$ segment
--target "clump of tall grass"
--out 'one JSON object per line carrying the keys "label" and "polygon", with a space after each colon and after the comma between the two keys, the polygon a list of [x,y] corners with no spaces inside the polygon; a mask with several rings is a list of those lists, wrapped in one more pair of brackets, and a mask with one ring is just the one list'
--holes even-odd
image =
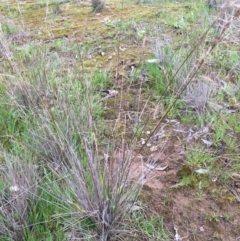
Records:
{"label": "clump of tall grass", "polygon": [[[10,99],[8,104],[15,109],[18,118],[25,123],[28,128],[16,141],[41,163],[47,171],[41,171],[41,175],[50,175],[53,183],[57,185],[57,189],[52,185],[44,186],[44,190],[57,200],[62,200],[62,210],[68,210],[54,215],[63,218],[63,224],[66,235],[71,231],[73,238],[83,238],[90,237],[94,240],[107,240],[121,231],[121,223],[132,207],[141,188],[141,182],[130,180],[129,175],[134,149],[122,140],[122,146],[116,146],[113,140],[101,138],[101,108],[100,95],[97,94],[91,81],[92,76],[76,75],[69,74],[68,78],[54,80],[52,70],[43,64],[49,62],[45,59],[46,55],[42,52],[42,68],[32,71],[26,66],[26,72],[21,71],[22,61],[14,56],[14,52],[1,35],[2,45],[10,50],[13,56],[9,59],[5,54],[5,61],[9,61],[11,68],[9,74],[1,75],[2,80],[6,85]],[[22,227],[27,226],[27,212],[23,212],[21,222]],[[5,211],[2,218],[7,220],[9,214]],[[11,225],[15,226],[15,221],[9,217]],[[35,182],[25,176],[27,183]],[[18,159],[17,165],[26,161]],[[13,208],[17,208],[16,203],[12,203]]]}
{"label": "clump of tall grass", "polygon": [[[116,168],[116,153],[110,150],[115,150],[116,147],[107,140],[101,140],[106,143],[106,147],[99,147],[100,140],[98,134],[98,127],[94,118],[95,113],[94,100],[97,97],[93,95],[91,83],[88,83],[88,87],[84,90],[79,87],[72,90],[70,85],[60,94],[56,96],[57,101],[53,108],[49,109],[45,107],[36,114],[34,126],[29,133],[30,139],[33,148],[39,152],[46,165],[58,176],[64,176],[62,190],[66,189],[70,194],[68,198],[64,196],[65,205],[69,206],[70,213],[69,218],[75,221],[67,221],[71,225],[67,228],[74,229],[76,233],[84,233],[81,223],[87,217],[93,224],[97,231],[96,239],[106,240],[109,236],[114,234],[116,228],[119,224],[124,216],[133,204],[134,198],[140,187],[138,183],[131,183],[128,178],[129,166],[131,162],[131,153],[126,148],[123,155],[117,158],[122,162],[120,167]],[[55,195],[54,190],[48,191]],[[67,214],[64,214],[65,218]]]}

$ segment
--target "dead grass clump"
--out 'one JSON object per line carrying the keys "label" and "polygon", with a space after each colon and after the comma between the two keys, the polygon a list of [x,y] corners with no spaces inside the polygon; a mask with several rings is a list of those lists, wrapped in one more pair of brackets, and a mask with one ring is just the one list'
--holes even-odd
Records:
{"label": "dead grass clump", "polygon": [[184,90],[183,98],[188,104],[191,107],[199,114],[204,114],[207,108],[207,104],[212,90],[210,85],[206,83],[205,83],[199,79],[195,79],[187,86],[185,92]]}

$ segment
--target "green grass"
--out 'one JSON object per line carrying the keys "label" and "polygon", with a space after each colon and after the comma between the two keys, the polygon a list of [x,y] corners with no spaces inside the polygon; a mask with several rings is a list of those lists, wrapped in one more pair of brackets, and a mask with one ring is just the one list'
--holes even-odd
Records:
{"label": "green grass", "polygon": [[136,228],[136,229],[140,229],[144,236],[145,236],[149,239],[154,240],[166,240],[164,241],[170,240],[170,235],[165,231],[164,226],[164,220],[160,217],[154,216],[153,214],[147,215],[148,212],[152,213],[151,212],[150,210],[146,210],[144,211],[140,211],[136,213],[132,213],[131,217],[131,221]]}

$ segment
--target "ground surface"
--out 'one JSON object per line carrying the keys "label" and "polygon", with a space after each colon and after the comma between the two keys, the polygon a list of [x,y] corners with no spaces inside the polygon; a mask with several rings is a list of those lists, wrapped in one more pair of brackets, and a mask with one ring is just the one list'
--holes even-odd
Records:
{"label": "ground surface", "polygon": [[[2,14],[1,18],[6,18],[6,12],[10,11],[20,21],[18,26],[17,22],[12,23],[13,28],[20,29],[11,35],[11,39],[24,51],[28,51],[32,41],[47,44],[52,52],[59,52],[66,63],[66,72],[71,65],[81,69],[83,65],[86,72],[105,69],[112,78],[111,85],[120,92],[117,96],[104,100],[106,123],[120,136],[123,131],[129,140],[132,135],[134,124],[130,120],[128,115],[139,118],[147,124],[136,148],[137,157],[133,164],[131,174],[134,177],[143,170],[148,171],[153,167],[150,173],[150,179],[144,180],[143,190],[140,196],[141,201],[164,218],[164,223],[170,233],[175,234],[177,229],[183,240],[222,240],[229,241],[240,240],[240,175],[235,173],[231,181],[226,183],[218,180],[220,170],[225,170],[232,164],[230,154],[227,150],[211,160],[219,166],[218,172],[206,177],[202,174],[197,175],[190,185],[179,185],[180,181],[183,177],[192,175],[196,170],[193,165],[188,165],[190,157],[186,157],[185,152],[204,138],[204,133],[196,138],[191,138],[200,130],[181,124],[177,119],[166,119],[158,128],[154,138],[150,141],[150,145],[144,147],[140,154],[138,150],[143,138],[147,139],[150,132],[159,120],[156,108],[157,102],[148,96],[151,90],[143,90],[144,74],[138,75],[139,80],[132,83],[128,81],[132,69],[141,65],[145,59],[152,58],[152,48],[155,36],[166,37],[173,42],[179,39],[178,29],[170,28],[159,16],[168,13],[178,14],[189,11],[189,5],[173,3],[153,5],[136,5],[131,2],[121,4],[116,1],[107,2],[105,12],[96,14],[91,13],[90,3],[83,1],[66,1],[59,5],[50,4],[48,5],[28,1],[1,3],[0,8]],[[77,51],[82,50],[82,59],[76,58]],[[151,159],[155,162],[151,166],[146,166],[146,162]],[[218,152],[221,146],[213,147],[212,153]],[[55,44],[58,40],[61,48]],[[24,30],[20,30],[23,22]],[[138,94],[141,88],[141,96]],[[119,24],[120,19],[123,23]]]}

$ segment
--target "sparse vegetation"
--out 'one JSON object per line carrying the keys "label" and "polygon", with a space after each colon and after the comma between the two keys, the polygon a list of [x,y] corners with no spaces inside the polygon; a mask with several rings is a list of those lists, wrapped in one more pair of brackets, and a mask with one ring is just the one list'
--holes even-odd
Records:
{"label": "sparse vegetation", "polygon": [[12,241],[25,240],[92,240],[182,240],[185,236],[190,240],[206,240],[216,237],[220,240],[236,240],[240,235],[238,226],[239,218],[237,212],[240,199],[240,173],[239,142],[240,138],[239,117],[240,100],[239,57],[239,26],[240,6],[237,0],[223,1],[180,1],[176,3],[169,0],[159,1],[90,1],[31,1],[24,3],[8,0],[0,4],[0,69],[0,240]]}

